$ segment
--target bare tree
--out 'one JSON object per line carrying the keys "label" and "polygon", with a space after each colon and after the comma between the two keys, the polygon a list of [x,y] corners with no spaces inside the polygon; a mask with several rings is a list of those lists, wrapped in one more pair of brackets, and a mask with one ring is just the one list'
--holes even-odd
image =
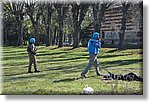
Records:
{"label": "bare tree", "polygon": [[127,0],[127,2],[122,2],[122,15],[121,24],[121,28],[119,34],[119,44],[118,49],[121,50],[123,49],[123,42],[126,28],[126,21],[128,13],[128,9],[129,9],[130,4]]}
{"label": "bare tree", "polygon": [[36,39],[36,45],[39,45],[40,41],[39,40],[39,24],[40,16],[42,15],[43,11],[43,5],[41,3],[34,0],[29,0],[31,1],[26,1],[25,3],[26,11],[31,20],[34,30],[34,34],[33,35]]}
{"label": "bare tree", "polygon": [[42,14],[44,24],[46,31],[46,46],[50,46],[52,43],[52,38],[51,25],[50,27],[52,15],[53,9],[53,4],[49,2],[46,2],[46,4],[42,6],[45,6],[45,10],[43,16]]}
{"label": "bare tree", "polygon": [[112,2],[96,2],[92,4],[93,9],[94,23],[94,28],[95,32],[101,33],[100,32],[101,24],[104,18],[104,14],[107,9],[114,3]]}
{"label": "bare tree", "polygon": [[52,45],[55,45],[56,43],[57,31],[57,26],[55,24],[54,29],[54,35],[52,43]]}
{"label": "bare tree", "polygon": [[23,17],[25,13],[24,10],[24,2],[16,1],[15,2],[11,2],[3,3],[3,5],[5,8],[6,9],[13,15],[15,16],[17,22],[16,33],[18,36],[18,46],[23,45],[23,23],[22,25],[23,21]]}
{"label": "bare tree", "polygon": [[73,35],[73,48],[75,48],[79,47],[79,41],[80,43],[79,38],[80,40],[79,36],[81,29],[81,24],[84,19],[85,16],[89,6],[89,4],[83,3],[73,3],[72,6],[72,10],[73,16],[72,14],[73,18],[73,26],[74,30]]}
{"label": "bare tree", "polygon": [[55,6],[55,7],[57,11],[58,15],[58,26],[59,24],[58,28],[59,36],[58,35],[59,39],[58,47],[62,47],[63,45],[63,38],[64,34],[63,27],[63,21],[65,17],[65,15],[68,9],[68,4],[58,3],[53,5]]}

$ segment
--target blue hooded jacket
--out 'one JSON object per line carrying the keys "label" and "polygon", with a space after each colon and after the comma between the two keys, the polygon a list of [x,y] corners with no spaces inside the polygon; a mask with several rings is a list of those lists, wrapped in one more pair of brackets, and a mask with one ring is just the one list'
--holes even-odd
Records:
{"label": "blue hooded jacket", "polygon": [[91,54],[95,54],[96,56],[99,52],[99,48],[101,48],[101,43],[96,39],[100,36],[99,35],[98,33],[94,33],[93,35],[93,39],[92,37],[88,42],[88,52]]}

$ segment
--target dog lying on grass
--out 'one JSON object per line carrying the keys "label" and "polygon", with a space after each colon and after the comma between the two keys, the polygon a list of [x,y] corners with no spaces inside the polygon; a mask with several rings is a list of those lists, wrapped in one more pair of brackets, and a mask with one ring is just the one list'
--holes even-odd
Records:
{"label": "dog lying on grass", "polygon": [[132,72],[124,75],[120,74],[119,75],[115,74],[113,74],[107,70],[105,69],[109,74],[110,75],[103,75],[103,80],[119,80],[132,81],[138,81],[143,82],[143,78],[139,76],[134,73],[132,73]]}

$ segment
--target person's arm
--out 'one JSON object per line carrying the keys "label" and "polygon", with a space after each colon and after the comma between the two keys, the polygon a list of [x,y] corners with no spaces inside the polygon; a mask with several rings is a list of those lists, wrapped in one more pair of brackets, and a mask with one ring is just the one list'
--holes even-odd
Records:
{"label": "person's arm", "polygon": [[91,42],[94,47],[100,48],[101,46],[101,44],[102,43],[93,41]]}

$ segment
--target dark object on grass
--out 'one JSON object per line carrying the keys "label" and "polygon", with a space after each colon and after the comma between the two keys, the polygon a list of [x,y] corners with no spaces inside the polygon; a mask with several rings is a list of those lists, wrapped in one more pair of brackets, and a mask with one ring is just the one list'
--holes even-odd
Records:
{"label": "dark object on grass", "polygon": [[119,80],[132,81],[138,81],[143,82],[143,78],[139,76],[134,73],[132,73],[132,72],[124,75],[120,74],[119,75],[115,74],[113,74],[107,70],[105,69],[109,74],[110,75],[104,75],[103,78],[105,80]]}

